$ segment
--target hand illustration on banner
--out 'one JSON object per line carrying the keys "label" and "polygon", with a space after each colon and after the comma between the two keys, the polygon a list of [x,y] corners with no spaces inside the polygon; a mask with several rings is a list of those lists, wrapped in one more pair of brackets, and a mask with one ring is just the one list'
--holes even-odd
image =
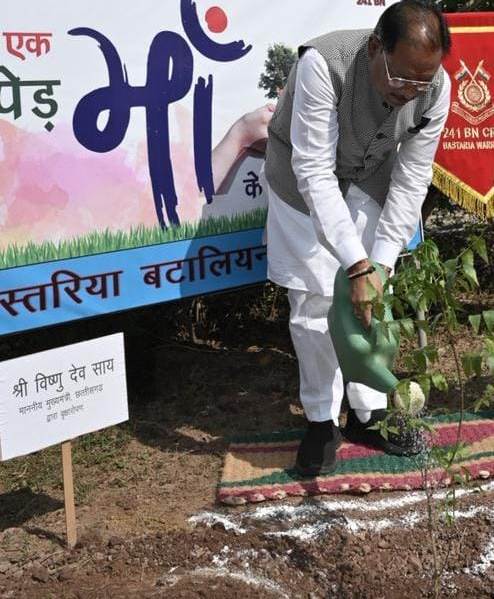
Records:
{"label": "hand illustration on banner", "polygon": [[[130,120],[131,107],[144,107],[146,111],[148,157],[150,174],[156,213],[160,226],[178,225],[177,200],[170,151],[169,106],[185,97],[193,86],[194,62],[192,51],[187,41],[180,34],[170,31],[162,31],[154,37],[148,53],[146,85],[140,86],[129,85],[127,72],[114,45],[101,33],[91,28],[76,28],[69,31],[71,35],[89,37],[97,41],[107,65],[109,84],[89,93],[81,99],[76,107],[73,119],[73,127],[76,138],[86,149],[96,152],[108,152],[118,147],[124,139]],[[211,150],[213,77],[210,73],[206,78],[199,76],[194,87],[194,160],[198,189],[203,191],[208,203],[212,201],[214,187]],[[192,46],[204,56],[214,61],[230,62],[241,58],[252,49],[242,41],[220,44],[213,41],[203,30],[199,22],[195,3],[190,0],[181,0],[181,16],[184,30]],[[97,124],[98,117],[104,111],[110,112],[106,126],[101,131]]]}
{"label": "hand illustration on banner", "polygon": [[257,152],[264,153],[267,139],[267,128],[275,109],[275,104],[269,103],[253,111],[244,115],[235,122],[223,138],[214,149],[212,155],[212,164],[214,187],[218,191],[234,166],[242,157],[247,150],[251,149]]}

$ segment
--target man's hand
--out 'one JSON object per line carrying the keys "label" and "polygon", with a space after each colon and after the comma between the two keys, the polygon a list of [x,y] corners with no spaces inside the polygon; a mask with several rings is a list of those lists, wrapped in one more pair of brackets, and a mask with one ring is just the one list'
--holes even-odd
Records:
{"label": "man's hand", "polygon": [[[359,277],[350,281],[350,296],[355,315],[362,323],[365,328],[369,328],[371,323],[372,311],[371,301],[375,297],[382,298],[383,290],[381,279],[379,273],[373,271],[373,273]],[[372,266],[368,260],[362,260],[351,266],[346,272],[349,276],[365,270]]]}

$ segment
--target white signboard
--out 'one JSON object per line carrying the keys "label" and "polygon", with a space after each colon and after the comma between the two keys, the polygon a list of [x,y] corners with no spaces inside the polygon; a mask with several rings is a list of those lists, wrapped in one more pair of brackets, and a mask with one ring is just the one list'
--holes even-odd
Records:
{"label": "white signboard", "polygon": [[4,460],[30,453],[61,442],[128,420],[128,413],[123,332],[10,360],[0,363],[0,459]]}

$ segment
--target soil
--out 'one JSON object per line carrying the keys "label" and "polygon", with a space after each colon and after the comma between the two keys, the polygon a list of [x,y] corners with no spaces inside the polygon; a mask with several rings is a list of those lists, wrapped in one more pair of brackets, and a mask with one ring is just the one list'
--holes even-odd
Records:
{"label": "soil", "polygon": [[[229,435],[304,427],[304,419],[297,400],[297,365],[286,328],[286,301],[282,291],[266,286],[221,296],[163,306],[67,326],[55,330],[56,346],[121,330],[125,331],[131,418],[127,424],[76,440],[73,449],[77,504],[78,544],[72,551],[66,548],[59,447],[3,463],[0,478],[0,598],[183,598],[226,599],[421,598],[434,596],[434,563],[425,493],[374,493],[364,496],[333,496],[286,500],[236,508],[222,507],[214,499]],[[457,490],[455,516],[450,523],[440,510],[436,527],[437,562],[441,565],[439,597],[475,598],[494,597],[494,483],[485,480],[482,489],[463,487]],[[0,340],[0,350],[5,357],[28,354],[54,345],[53,329]],[[446,395],[432,394],[430,408],[457,406],[458,394],[454,388]],[[472,403],[493,379],[485,375],[468,384],[468,400]],[[479,344],[462,327],[457,340],[464,350]],[[493,294],[475,298],[484,307],[494,307]],[[445,372],[452,374],[451,357],[444,351]],[[446,502],[450,497],[443,494],[436,502]]]}

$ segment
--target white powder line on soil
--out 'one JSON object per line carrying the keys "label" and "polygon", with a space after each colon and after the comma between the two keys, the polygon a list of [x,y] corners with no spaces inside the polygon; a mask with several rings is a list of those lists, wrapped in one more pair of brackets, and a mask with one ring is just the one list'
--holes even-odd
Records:
{"label": "white powder line on soil", "polygon": [[229,546],[225,545],[222,549],[219,555],[214,555],[212,559],[213,564],[217,567],[222,567],[226,566],[229,561],[230,558],[228,556],[230,552],[231,551]]}
{"label": "white powder line on soil", "polygon": [[494,565],[494,536],[492,536],[489,541],[485,546],[481,554],[478,562],[473,566],[469,568],[464,568],[464,572],[467,574],[479,575],[483,575],[488,569]]}
{"label": "white powder line on soil", "polygon": [[[416,491],[401,497],[392,497],[378,500],[358,499],[332,500],[324,500],[315,505],[308,505],[304,504],[299,506],[285,505],[261,506],[251,512],[247,512],[241,515],[241,519],[265,520],[270,519],[296,519],[339,510],[346,511],[353,511],[374,512],[400,508],[426,501],[424,491]],[[470,489],[456,489],[456,498],[478,492],[478,488]],[[494,480],[479,486],[482,491],[489,492],[494,491]],[[433,494],[436,499],[444,499],[449,491],[442,490]]]}
{"label": "white powder line on soil", "polygon": [[289,595],[275,582],[265,577],[239,571],[230,571],[222,566],[219,567],[203,567],[188,571],[180,575],[176,575],[172,574],[161,577],[161,583],[168,583],[169,586],[174,586],[182,579],[186,577],[193,579],[194,577],[213,578],[228,578],[240,581],[251,586],[268,591],[275,594],[283,599],[290,599]]}
{"label": "white powder line on soil", "polygon": [[[211,527],[219,523],[227,531],[231,530],[238,534],[246,534],[245,521],[287,521],[294,522],[309,518],[314,519],[318,518],[326,521],[329,516],[333,517],[334,521],[331,526],[336,524],[345,525],[351,530],[362,530],[361,521],[350,518],[343,514],[353,511],[368,513],[373,512],[379,512],[402,508],[421,503],[425,503],[426,497],[424,491],[416,491],[402,496],[376,500],[360,499],[324,500],[319,502],[315,505],[302,504],[296,506],[287,504],[258,507],[252,511],[237,515],[232,515],[215,512],[202,512],[188,519],[193,525],[202,524]],[[491,493],[494,489],[494,481],[490,481],[474,488],[461,488],[454,491],[457,499],[479,492]],[[394,520],[384,518],[373,523],[375,530],[382,530],[396,524]],[[401,523],[409,521],[409,526],[413,526],[418,521],[416,512],[398,518],[397,522]],[[440,490],[434,493],[434,498],[438,500],[445,499],[450,490]],[[283,535],[292,533],[298,537],[296,531],[289,530],[270,534]],[[299,528],[299,530],[314,529],[322,524],[317,524]],[[313,538],[315,531],[307,538]]]}
{"label": "white powder line on soil", "polygon": [[[363,531],[378,532],[392,528],[412,528],[420,522],[426,520],[427,516],[425,513],[413,512],[395,519],[385,518],[377,520],[365,520],[353,518],[345,518],[344,526],[354,533]],[[309,541],[319,537],[325,532],[336,525],[336,522],[326,522],[322,523],[310,524],[303,526],[299,526],[293,529],[265,533],[266,536],[295,538],[301,541]],[[475,517],[478,513],[485,513],[494,518],[494,510],[482,506],[478,506],[465,510],[455,510],[455,517],[458,519],[467,519]],[[337,523],[341,525],[342,522]]]}
{"label": "white powder line on soil", "polygon": [[269,532],[264,533],[265,536],[276,537],[286,537],[303,541],[308,541],[322,536],[327,531],[334,526],[332,523],[327,522],[323,523],[311,524],[296,527],[298,528],[283,531]]}
{"label": "white powder line on soil", "polygon": [[274,560],[278,563],[287,562],[292,551],[293,550],[287,550],[284,555],[276,554],[272,554],[264,548],[259,551],[252,549],[242,549],[238,550],[233,553],[229,546],[224,546],[220,552],[212,557],[212,562],[215,567],[226,568],[233,559],[237,565],[240,563],[244,569],[250,570],[251,566],[250,560],[269,559]]}
{"label": "white powder line on soil", "polygon": [[189,518],[189,522],[195,525],[200,524],[204,524],[209,527],[213,527],[214,525],[219,524],[223,526],[226,531],[231,530],[239,534],[244,534],[248,531],[235,523],[231,517],[215,512],[202,512]]}

